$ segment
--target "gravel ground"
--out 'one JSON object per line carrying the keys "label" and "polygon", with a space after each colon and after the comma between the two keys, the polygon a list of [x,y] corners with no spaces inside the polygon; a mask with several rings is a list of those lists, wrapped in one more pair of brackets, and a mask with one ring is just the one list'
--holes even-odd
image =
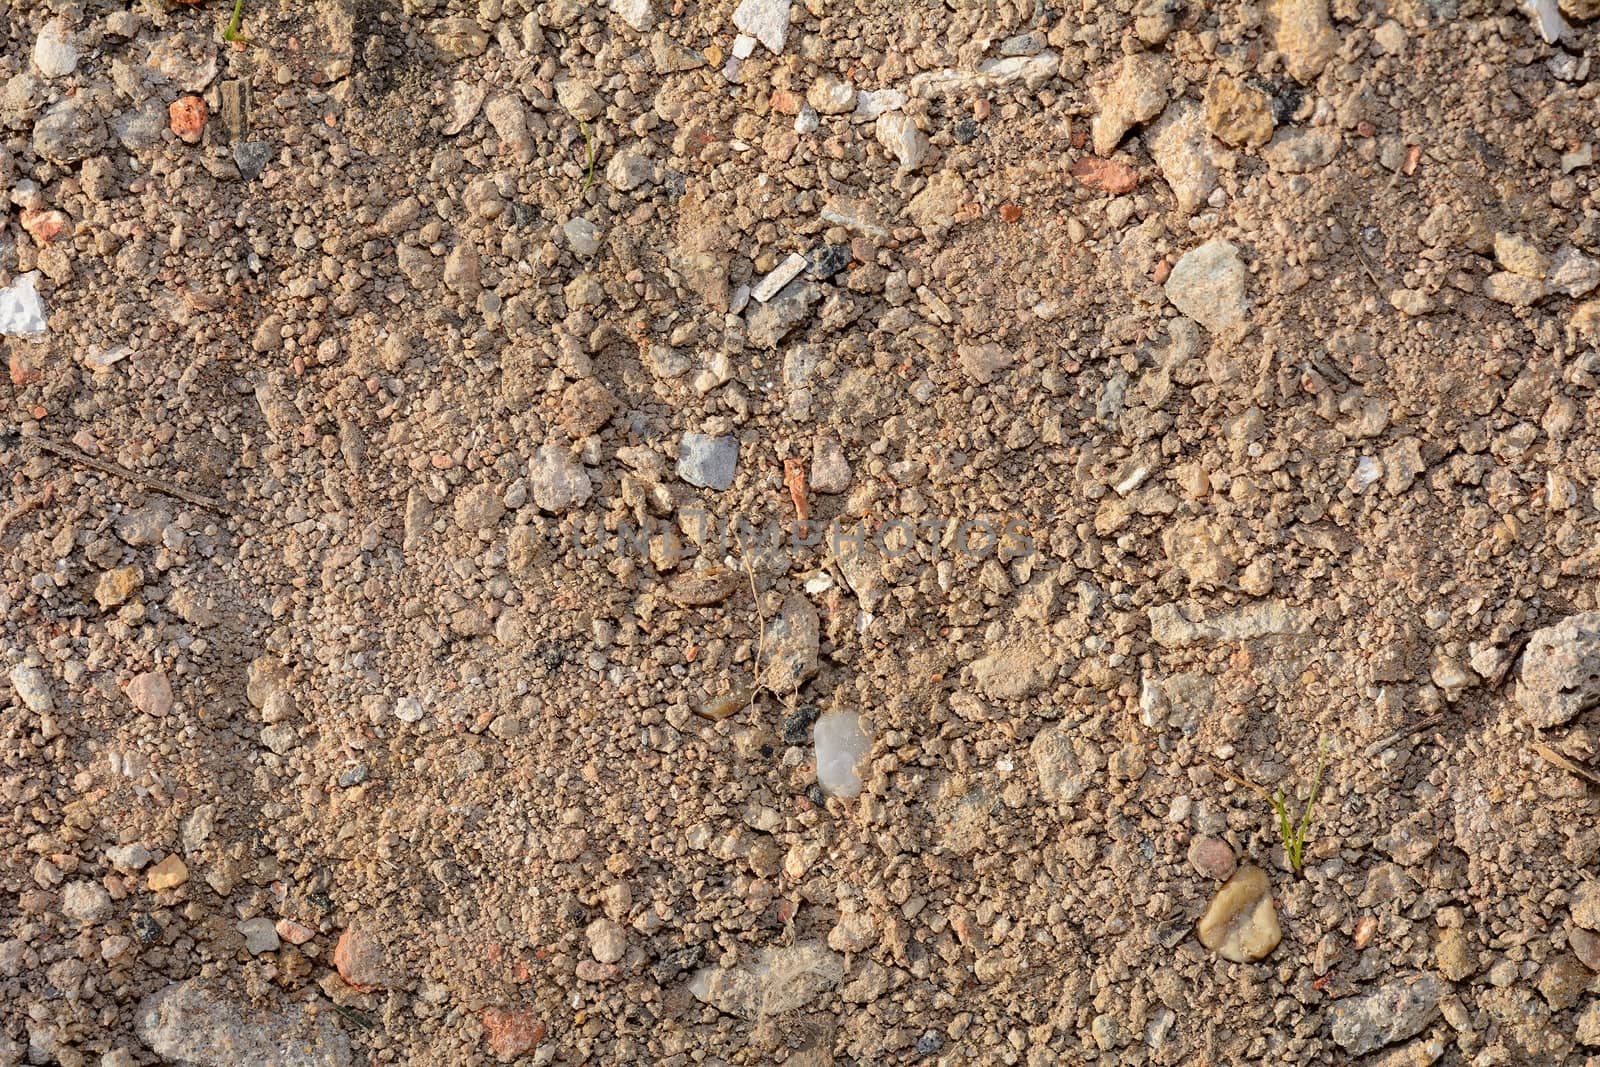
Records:
{"label": "gravel ground", "polygon": [[1600,441],[1600,170],[1596,0],[1223,0],[986,0],[245,0],[237,35],[224,1],[0,0],[0,472],[0,1065],[642,1064],[1594,1065],[1600,1062]]}

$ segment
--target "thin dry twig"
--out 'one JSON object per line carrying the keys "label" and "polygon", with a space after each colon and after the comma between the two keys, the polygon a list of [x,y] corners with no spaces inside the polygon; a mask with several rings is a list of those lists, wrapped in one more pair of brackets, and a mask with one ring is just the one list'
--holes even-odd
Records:
{"label": "thin dry twig", "polygon": [[753,674],[753,696],[765,687],[762,680],[761,667],[765,652],[766,621],[762,608],[757,584],[750,558],[741,536],[735,533],[735,541],[740,551],[740,559],[751,589],[753,604],[758,622],[758,635]]}
{"label": "thin dry twig", "polygon": [[140,486],[224,515],[234,515],[233,510],[223,502],[201,495],[167,480],[135,472],[118,464],[99,459],[72,447],[42,436],[34,436],[27,440],[40,449],[76,463],[131,482]]}
{"label": "thin dry twig", "polygon": [[1577,777],[1593,785],[1600,785],[1600,774],[1593,768],[1540,741],[1534,741],[1531,747],[1540,757],[1553,766]]}
{"label": "thin dry twig", "polygon": [[1530,635],[1524,634],[1513,642],[1501,664],[1490,677],[1485,680],[1490,690],[1496,690],[1503,686],[1510,677],[1519,661],[1530,639]]}
{"label": "thin dry twig", "polygon": [[1381,296],[1384,291],[1384,287],[1374,270],[1361,247],[1359,233],[1348,219],[1340,219],[1350,236],[1350,245],[1365,272]]}
{"label": "thin dry twig", "polygon": [[35,509],[49,502],[54,492],[54,485],[47,485],[44,489],[21,500],[4,514],[0,516],[0,537],[6,532],[13,523]]}
{"label": "thin dry twig", "polygon": [[793,690],[786,696],[781,695],[763,678],[762,665],[766,652],[765,648],[767,625],[751,560],[741,537],[736,533],[735,541],[739,549],[741,561],[751,589],[754,608],[758,623],[758,635],[751,689],[751,703],[755,702],[763,691],[782,701],[787,710],[792,713],[798,705],[798,689]]}
{"label": "thin dry twig", "polygon": [[1441,723],[1444,718],[1442,712],[1427,716],[1370,744],[1363,752],[1364,757],[1372,758],[1389,746]]}

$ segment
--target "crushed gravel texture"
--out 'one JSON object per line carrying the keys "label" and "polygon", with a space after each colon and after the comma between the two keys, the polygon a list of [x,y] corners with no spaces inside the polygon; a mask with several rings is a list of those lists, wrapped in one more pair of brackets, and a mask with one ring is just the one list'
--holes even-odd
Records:
{"label": "crushed gravel texture", "polygon": [[1556,1065],[1600,1063],[1600,384],[1600,7],[1588,0],[474,0],[244,0],[236,36],[227,0],[0,0],[0,1055],[0,1066],[489,1064],[700,1065]]}

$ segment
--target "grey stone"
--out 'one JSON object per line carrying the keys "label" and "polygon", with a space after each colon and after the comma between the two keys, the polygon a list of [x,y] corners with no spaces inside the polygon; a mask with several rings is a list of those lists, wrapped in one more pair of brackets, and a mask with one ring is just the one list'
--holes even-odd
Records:
{"label": "grey stone", "polygon": [[1211,611],[1197,601],[1152,606],[1149,610],[1152,640],[1161,647],[1172,649],[1212,643],[1245,641],[1268,637],[1300,634],[1309,630],[1311,620],[1307,613],[1278,601],[1264,601],[1230,609]]}
{"label": "grey stone", "polygon": [[1058,804],[1071,804],[1087,791],[1100,767],[1097,748],[1093,749],[1094,755],[1087,764],[1078,757],[1066,726],[1054,725],[1039,732],[1029,748],[1039,779],[1041,790],[1046,798]]}
{"label": "grey stone", "polygon": [[856,107],[857,90],[850,84],[832,74],[823,74],[810,87],[807,94],[807,102],[821,115],[838,115],[850,112]]}
{"label": "grey stone", "polygon": [[349,1043],[328,1012],[314,1012],[305,1003],[283,1004],[265,1012],[236,1001],[212,980],[197,978],[166,987],[145,999],[136,1010],[135,1023],[138,1034],[152,1052],[178,1067],[228,1067],[247,1063],[255,1067],[345,1067],[353,1061]]}
{"label": "grey stone", "polygon": [[651,0],[610,0],[610,9],[633,29],[642,33],[654,28],[656,16]]}
{"label": "grey stone", "polygon": [[792,594],[784,599],[781,612],[766,625],[763,646],[764,661],[761,682],[773,693],[783,697],[796,691],[819,670],[819,623],[816,610],[804,596]]}
{"label": "grey stone", "polygon": [[620,961],[626,952],[627,944],[626,932],[618,923],[608,918],[601,917],[590,923],[585,932],[591,952],[595,959],[602,964],[614,964]]}
{"label": "grey stone", "polygon": [[276,754],[282,756],[296,748],[299,741],[297,732],[292,725],[285,723],[276,723],[265,727],[260,731],[260,739],[263,745]]}
{"label": "grey stone", "polygon": [[812,731],[819,787],[828,795],[849,798],[859,795],[862,788],[861,765],[871,746],[871,739],[858,713],[846,710],[833,710],[817,719]]}
{"label": "grey stone", "polygon": [[821,299],[821,290],[815,283],[802,279],[797,279],[783,288],[776,296],[765,303],[754,303],[746,314],[746,330],[750,342],[760,348],[773,349],[797,327],[809,317],[811,306]]}
{"label": "grey stone", "polygon": [[929,140],[917,127],[915,120],[909,115],[897,111],[878,115],[874,128],[876,139],[898,162],[901,170],[915,170],[926,160],[929,152]]}
{"label": "grey stone", "polygon": [[137,153],[145,151],[160,143],[162,132],[167,128],[168,118],[166,109],[156,97],[152,96],[128,111],[121,113],[113,120],[112,125],[117,138],[124,148],[131,152]]}
{"label": "grey stone", "polygon": [[39,337],[47,333],[47,322],[43,304],[36,287],[41,272],[29,271],[16,277],[10,285],[0,289],[0,336]]}
{"label": "grey stone", "polygon": [[270,143],[259,141],[241,141],[234,145],[232,151],[234,161],[242,179],[246,181],[252,181],[259,177],[271,159],[272,149]]}
{"label": "grey stone", "polygon": [[151,860],[151,852],[143,845],[136,842],[125,845],[114,846],[107,849],[107,859],[117,870],[130,871],[142,870]]}
{"label": "grey stone", "polygon": [[574,117],[586,121],[593,120],[604,111],[604,101],[593,87],[586,82],[570,78],[558,80],[555,85],[558,103]]}
{"label": "grey stone", "polygon": [[873,122],[884,114],[902,109],[908,101],[908,95],[903,91],[892,88],[874,90],[860,90],[856,93],[854,109],[851,116],[854,122]]}
{"label": "grey stone", "polygon": [[618,151],[608,161],[605,170],[605,177],[608,184],[619,191],[630,191],[652,183],[654,167],[643,145],[636,144]]}
{"label": "grey stone", "polygon": [[35,41],[33,52],[33,64],[41,75],[49,79],[65,77],[73,73],[77,66],[79,55],[72,31],[64,20],[59,18],[49,21],[40,31]]}
{"label": "grey stone", "polygon": [[553,444],[546,444],[538,450],[529,465],[528,484],[533,501],[541,510],[552,513],[560,513],[586,502],[592,493],[592,482],[584,467],[565,449]]}
{"label": "grey stone", "polygon": [[1057,73],[1061,57],[1055,51],[1044,51],[1032,56],[1011,56],[987,60],[979,64],[976,70],[948,68],[920,73],[912,77],[909,83],[910,96],[920,98],[939,96],[966,95],[987,92],[1020,82],[1030,89],[1036,90]]}
{"label": "grey stone", "polygon": [[1044,39],[1040,33],[1030,32],[1012,36],[1003,41],[998,49],[1002,56],[1033,56],[1039,54],[1044,48]]}
{"label": "grey stone", "polygon": [[1304,173],[1327,165],[1336,155],[1340,146],[1340,136],[1337,130],[1325,128],[1284,130],[1277,133],[1263,151],[1263,156],[1273,169],[1287,173]]}
{"label": "grey stone", "polygon": [[1169,299],[1182,313],[1198,322],[1214,335],[1235,341],[1244,334],[1249,305],[1246,295],[1248,274],[1235,245],[1223,239],[1214,239],[1183,255],[1176,263],[1164,287]]}
{"label": "grey stone", "polygon": [[834,196],[825,204],[819,214],[822,221],[847,228],[876,239],[887,239],[891,232],[872,205],[868,201]]}
{"label": "grey stone", "polygon": [[237,929],[244,938],[246,950],[254,956],[277,950],[281,943],[273,920],[264,916],[258,916],[243,921],[237,924]]}
{"label": "grey stone", "polygon": [[739,454],[739,440],[731,436],[712,436],[700,433],[686,432],[680,442],[677,470],[678,476],[691,485],[721,491],[728,489],[733,482]]}
{"label": "grey stone", "polygon": [[505,509],[501,496],[491,485],[480,484],[465,489],[458,494],[454,506],[454,516],[457,527],[463,532],[473,534],[496,525],[504,515]]}
{"label": "grey stone", "polygon": [[42,670],[36,667],[26,666],[16,666],[11,669],[9,676],[11,684],[19,700],[28,710],[38,713],[45,713],[54,710],[54,703],[47,679]]}
{"label": "grey stone", "polygon": [[1546,281],[1547,291],[1562,293],[1573,298],[1582,297],[1600,285],[1600,263],[1569,245],[1563,245],[1552,258]]}
{"label": "grey stone", "polygon": [[1484,295],[1492,300],[1515,307],[1529,307],[1545,295],[1543,280],[1507,271],[1492,273],[1483,282]]}
{"label": "grey stone", "polygon": [[1523,721],[1538,729],[1565,724],[1586,710],[1600,704],[1600,612],[1587,612],[1567,617],[1553,625],[1539,629],[1531,635],[1522,657],[1516,699]]}
{"label": "grey stone", "polygon": [[97,883],[85,880],[69,882],[64,888],[61,900],[62,912],[69,918],[81,924],[91,924],[99,921],[111,914],[112,902],[108,891]]}
{"label": "grey stone", "polygon": [[764,304],[777,294],[806,268],[806,258],[798,253],[792,253],[753,287],[750,294],[753,299]]}
{"label": "grey stone", "polygon": [[34,126],[33,145],[38,155],[51,162],[64,165],[78,162],[101,151],[106,138],[106,127],[86,93],[65,98],[51,107],[37,121]]}
{"label": "grey stone", "polygon": [[1338,1001],[1329,1008],[1330,1032],[1333,1040],[1353,1056],[1360,1056],[1386,1045],[1409,1038],[1422,1031],[1439,1014],[1439,1002],[1446,990],[1442,982],[1431,974],[1419,974],[1387,983],[1371,993]]}
{"label": "grey stone", "polygon": [[448,136],[453,136],[465,129],[477,118],[487,94],[488,88],[484,83],[458,80],[453,83],[448,91],[447,116],[443,131]]}
{"label": "grey stone", "polygon": [[841,981],[844,971],[842,958],[818,941],[766,949],[755,962],[739,967],[707,967],[696,973],[689,983],[689,990],[697,999],[728,1014],[753,1020],[782,1014],[804,1006]]}
{"label": "grey stone", "polygon": [[599,249],[601,230],[597,225],[586,219],[580,217],[569,220],[562,228],[569,246],[575,254],[585,257],[593,256]]}
{"label": "grey stone", "polygon": [[1190,215],[1206,202],[1217,183],[1217,170],[1202,106],[1191,101],[1179,101],[1170,106],[1146,136],[1146,144],[1158,168],[1174,193],[1179,212]]}
{"label": "grey stone", "polygon": [[1034,695],[1044,690],[1056,676],[1059,665],[1042,644],[1019,644],[995,651],[972,662],[970,669],[975,686],[984,696],[995,699],[1019,699]]}
{"label": "grey stone", "polygon": [[852,470],[840,444],[834,437],[820,436],[815,439],[813,446],[813,456],[810,471],[810,488],[815,492],[830,494],[842,493],[849,487]]}
{"label": "grey stone", "polygon": [[1107,156],[1114,150],[1129,130],[1160,115],[1168,100],[1168,84],[1170,77],[1166,62],[1150,53],[1138,53],[1123,57],[1115,76],[1092,93],[1098,106],[1098,112],[1092,123],[1093,148],[1097,155]]}
{"label": "grey stone", "polygon": [[489,99],[484,109],[485,116],[490,122],[503,146],[515,155],[519,162],[526,163],[531,161],[535,153],[535,146],[527,125],[527,111],[521,99],[511,93],[499,93]]}
{"label": "grey stone", "polygon": [[[200,30],[197,24],[194,30],[183,29],[159,34],[151,45],[146,64],[147,71],[156,81],[169,83],[174,90],[201,93],[215,78],[218,71],[217,46],[215,37]],[[151,98],[164,110],[169,97],[164,100],[158,95]]]}

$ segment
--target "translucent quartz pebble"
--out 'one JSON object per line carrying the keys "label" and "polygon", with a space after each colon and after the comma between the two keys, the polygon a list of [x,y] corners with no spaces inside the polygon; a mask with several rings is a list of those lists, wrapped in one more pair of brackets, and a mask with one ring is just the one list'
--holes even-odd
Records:
{"label": "translucent quartz pebble", "polygon": [[848,798],[858,796],[862,787],[860,766],[871,744],[859,715],[853,712],[833,711],[819,718],[813,727],[818,781],[822,789],[830,795]]}

